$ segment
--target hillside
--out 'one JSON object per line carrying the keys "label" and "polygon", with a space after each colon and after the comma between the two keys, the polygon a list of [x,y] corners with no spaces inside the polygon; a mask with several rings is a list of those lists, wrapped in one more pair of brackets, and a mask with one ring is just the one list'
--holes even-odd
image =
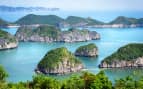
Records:
{"label": "hillside", "polygon": [[24,25],[37,24],[43,24],[56,25],[61,22],[63,21],[63,19],[55,15],[38,15],[31,14],[27,15],[21,18],[14,23]]}
{"label": "hillside", "polygon": [[99,25],[104,24],[104,23],[91,18],[85,18],[74,16],[70,16],[66,18],[65,21],[66,22],[71,25]]}
{"label": "hillside", "polygon": [[136,44],[129,44],[122,47],[117,50],[116,52],[109,56],[104,59],[101,64],[100,67],[143,67],[143,44],[139,44],[135,43]]}
{"label": "hillside", "polygon": [[38,27],[26,26],[20,27],[16,33],[16,36],[19,41],[30,41],[45,42],[78,42],[82,41],[95,40],[100,39],[100,35],[95,31],[90,31],[85,29],[81,30],[77,29],[70,29],[67,31],[62,31],[59,29],[53,26],[45,25],[43,25]]}
{"label": "hillside", "polygon": [[73,72],[80,71],[83,67],[82,63],[79,61],[80,60],[76,58],[72,53],[67,50],[67,48],[62,47],[60,48],[59,48],[52,50],[48,52],[47,53],[44,57],[39,63],[37,67],[37,71],[41,72],[45,74],[63,74]]}
{"label": "hillside", "polygon": [[76,49],[75,54],[77,56],[82,56],[89,57],[93,57],[98,55],[98,51],[97,46],[93,43],[91,43],[86,45],[80,46],[80,47]]}
{"label": "hillside", "polygon": [[86,27],[90,26],[88,27],[104,28],[123,28],[132,27],[130,28],[137,27],[143,27],[143,18],[138,18],[140,19],[135,18],[131,18],[123,16],[119,16],[110,22],[106,23],[105,23],[101,21],[99,21],[90,17],[86,18],[75,16],[69,16],[65,19],[62,18],[55,15],[38,15],[30,14],[28,15],[27,15],[21,18],[14,23],[22,25],[41,24],[45,24],[52,25],[59,27]]}
{"label": "hillside", "polygon": [[27,15],[21,18],[14,23],[23,25],[38,24],[42,24],[57,25],[63,23],[65,24],[63,25],[68,24],[71,26],[74,26],[72,25],[76,26],[91,25],[99,25],[104,24],[103,22],[96,20],[95,20],[91,18],[85,18],[74,16],[70,16],[65,19],[62,19],[62,18],[55,15],[38,15],[31,14]]}
{"label": "hillside", "polygon": [[140,19],[133,18],[123,17],[125,16],[120,16],[118,17],[114,20],[109,23],[110,24],[122,24],[126,25],[137,24],[143,24]]}
{"label": "hillside", "polygon": [[6,32],[2,30],[0,30],[0,50],[3,49],[7,49],[14,48],[18,46],[18,42],[16,38],[7,32]]}

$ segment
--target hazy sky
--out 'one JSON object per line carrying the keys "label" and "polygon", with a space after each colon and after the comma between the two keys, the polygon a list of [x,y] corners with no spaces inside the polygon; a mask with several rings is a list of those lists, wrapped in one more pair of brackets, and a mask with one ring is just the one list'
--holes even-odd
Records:
{"label": "hazy sky", "polygon": [[60,8],[61,10],[74,11],[112,11],[116,10],[123,11],[143,11],[143,0],[0,0],[0,5],[17,6],[39,6],[51,8]]}

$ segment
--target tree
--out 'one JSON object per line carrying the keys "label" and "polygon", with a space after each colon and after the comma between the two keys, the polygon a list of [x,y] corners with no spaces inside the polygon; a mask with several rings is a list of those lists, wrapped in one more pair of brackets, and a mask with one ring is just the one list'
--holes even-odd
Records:
{"label": "tree", "polygon": [[100,72],[96,75],[93,74],[88,72],[84,72],[82,76],[81,75],[82,80],[83,78],[85,83],[85,88],[83,89],[112,89],[112,85],[111,81],[109,81],[108,77],[105,75],[103,71]]}
{"label": "tree", "polygon": [[28,82],[20,82],[16,83],[8,83],[8,84],[7,87],[8,85],[7,89],[30,89],[28,85],[27,87]]}
{"label": "tree", "polygon": [[0,64],[0,82],[4,82],[8,76],[7,72],[6,72],[2,66]]}
{"label": "tree", "polygon": [[84,80],[82,79],[78,76],[73,76],[71,77],[63,83],[62,89],[84,89],[85,85],[84,84]]}
{"label": "tree", "polygon": [[53,78],[41,75],[36,75],[38,76],[33,77],[33,80],[30,85],[31,85],[33,89],[60,89],[61,87],[61,86],[60,82],[55,79],[53,79]]}
{"label": "tree", "polygon": [[90,87],[90,89],[112,89],[112,83],[108,78],[103,71],[100,71],[95,77],[95,79],[92,83]]}
{"label": "tree", "polygon": [[114,88],[115,86],[115,89],[136,89],[137,88],[138,89],[136,85],[137,83],[137,82],[133,80],[131,76],[127,76],[127,77],[122,79],[116,80],[115,84]]}

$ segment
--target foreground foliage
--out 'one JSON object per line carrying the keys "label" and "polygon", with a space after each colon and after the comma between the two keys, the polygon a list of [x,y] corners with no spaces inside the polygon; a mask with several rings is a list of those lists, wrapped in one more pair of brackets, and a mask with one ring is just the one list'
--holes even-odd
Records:
{"label": "foreground foliage", "polygon": [[129,76],[125,78],[117,80],[116,79],[114,86],[108,78],[104,73],[103,71],[102,71],[95,75],[91,73],[87,72],[83,72],[80,76],[74,75],[67,79],[63,80],[59,80],[49,77],[44,76],[46,75],[38,75],[34,76],[32,81],[23,82],[13,83],[6,82],[7,74],[5,70],[4,70],[2,66],[0,66],[0,89],[143,89],[143,76],[139,81],[133,80],[133,78]]}

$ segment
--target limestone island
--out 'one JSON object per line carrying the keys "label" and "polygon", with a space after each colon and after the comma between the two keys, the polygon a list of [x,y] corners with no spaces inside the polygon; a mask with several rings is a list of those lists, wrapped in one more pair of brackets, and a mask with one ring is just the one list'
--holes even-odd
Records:
{"label": "limestone island", "polygon": [[2,30],[0,30],[0,50],[7,49],[16,48],[18,46],[18,42],[16,38],[14,36],[7,32]]}
{"label": "limestone island", "polygon": [[22,17],[16,21],[12,23],[22,26],[25,25],[30,25],[45,24],[52,25],[56,26],[60,28],[73,27],[85,27],[89,28],[87,27],[100,28],[130,28],[143,27],[143,18],[131,18],[123,16],[119,16],[114,19],[111,21],[107,23],[108,22],[103,22],[98,20],[91,17],[83,18],[84,17],[73,16],[69,16],[66,18],[65,19],[55,15],[41,15],[29,14],[27,15]]}
{"label": "limestone island", "polygon": [[86,29],[79,30],[79,29],[72,28],[66,31],[61,31],[60,29],[53,26],[47,25],[42,25],[40,26],[36,26],[38,27],[32,26],[24,26],[19,28],[16,34],[17,39],[20,41],[33,41],[37,42],[35,41],[40,42],[78,42],[92,40],[100,39],[100,35],[95,31],[90,31]]}
{"label": "limestone island", "polygon": [[129,44],[122,47],[117,50],[118,51],[114,53],[103,60],[99,66],[101,68],[117,68],[132,67],[143,67],[143,44],[131,43],[133,44]]}
{"label": "limestone island", "polygon": [[78,56],[90,57],[94,57],[98,56],[98,50],[96,45],[92,43],[90,43],[90,44],[82,46],[81,46],[78,48],[77,49],[75,52],[75,55]]}
{"label": "limestone island", "polygon": [[39,63],[37,66],[36,72],[39,73],[47,74],[52,75],[60,75],[69,73],[81,71],[79,70],[83,69],[83,65],[79,59],[75,57],[72,53],[67,50],[67,48],[63,47],[60,48],[57,48],[50,51],[49,51]]}

